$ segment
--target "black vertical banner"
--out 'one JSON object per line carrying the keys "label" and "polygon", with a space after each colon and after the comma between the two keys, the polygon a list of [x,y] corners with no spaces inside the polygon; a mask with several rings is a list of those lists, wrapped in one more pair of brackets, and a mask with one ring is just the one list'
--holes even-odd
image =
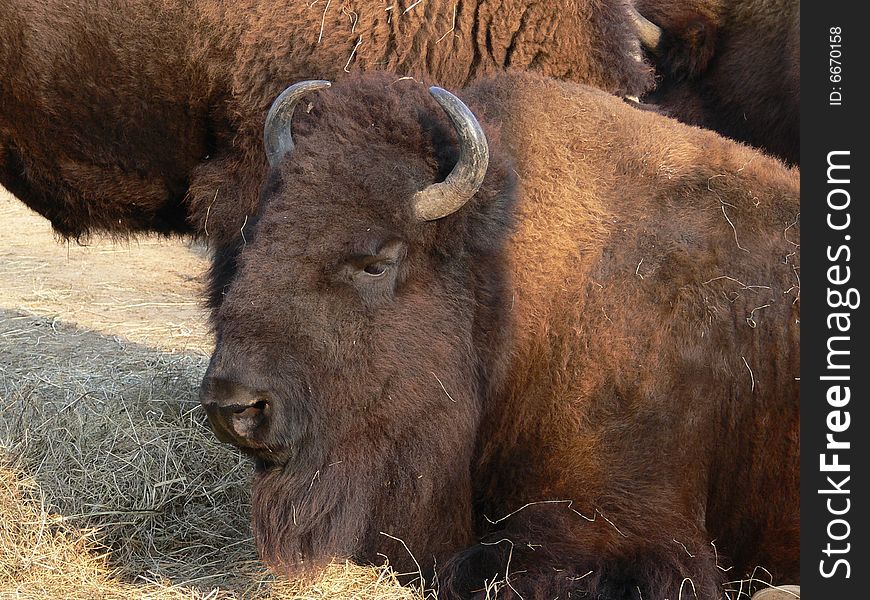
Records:
{"label": "black vertical banner", "polygon": [[863,2],[808,0],[801,4],[801,210],[802,234],[801,257],[802,348],[801,393],[801,593],[810,600],[867,598],[870,569],[868,521],[870,473],[866,467],[870,450],[870,385],[870,349],[867,314],[870,304],[867,275],[870,264],[870,213],[867,209],[870,174],[866,83],[870,75],[870,37]]}

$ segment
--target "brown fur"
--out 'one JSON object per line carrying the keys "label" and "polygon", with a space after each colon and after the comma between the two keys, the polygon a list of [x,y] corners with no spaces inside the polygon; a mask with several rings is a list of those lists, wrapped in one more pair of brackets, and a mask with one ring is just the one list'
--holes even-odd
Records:
{"label": "brown fur", "polygon": [[713,129],[729,137],[755,145],[793,164],[799,163],[800,41],[799,0],[635,0],[638,10],[665,30],[662,55],[654,58],[660,79],[656,88],[644,100],[661,106],[669,114],[685,122]]}
{"label": "brown fur", "polygon": [[139,231],[198,233],[219,245],[234,237],[254,211],[265,167],[261,130],[264,116],[273,98],[290,83],[307,78],[338,79],[351,69],[388,68],[404,75],[428,75],[443,84],[457,86],[507,66],[528,69],[593,85],[617,94],[641,94],[650,82],[650,68],[638,61],[639,47],[627,19],[625,0],[575,0],[557,5],[520,0],[425,1],[323,0],[315,3],[298,0],[144,0],[133,5],[119,0],[63,1],[0,0],[0,183],[41,214],[64,236],[81,236],[97,230],[121,235]]}
{"label": "brown fur", "polygon": [[[414,192],[446,175],[457,156],[452,128],[420,84],[380,73],[354,78],[311,96],[312,110],[293,119],[297,147],[269,177],[258,215],[236,250],[217,257],[214,272],[216,347],[201,394],[208,411],[236,404],[241,389],[269,400],[269,411],[234,440],[258,459],[253,494],[253,529],[263,558],[278,570],[295,570],[336,555],[377,562],[381,553],[401,568],[436,573],[443,597],[483,597],[484,581],[508,577],[502,597],[722,598],[722,584],[764,566],[777,582],[798,580],[799,520],[799,174],[748,148],[626,104],[594,89],[528,74],[506,73],[472,84],[459,94],[485,123],[492,161],[482,188],[462,210],[437,222],[415,223],[409,204]],[[397,244],[404,248],[381,279],[366,279],[359,266]]]}

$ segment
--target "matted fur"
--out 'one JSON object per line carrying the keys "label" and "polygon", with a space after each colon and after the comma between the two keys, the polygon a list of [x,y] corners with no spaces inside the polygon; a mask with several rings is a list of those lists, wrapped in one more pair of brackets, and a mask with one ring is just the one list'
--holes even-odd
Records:
{"label": "matted fur", "polygon": [[117,0],[0,0],[0,183],[49,220],[61,235],[78,237],[97,230],[123,236],[140,231],[198,233],[217,246],[235,237],[253,214],[265,171],[261,126],[269,105],[283,88],[301,79],[337,79],[356,69],[387,68],[405,76],[427,75],[442,84],[457,86],[505,67],[525,68],[593,85],[617,94],[640,95],[651,83],[651,68],[639,61],[639,46],[627,18],[626,0],[574,0],[556,3],[482,0],[467,1],[359,0],[147,0],[131,4]]}
{"label": "matted fur", "polygon": [[[483,597],[487,582],[500,581],[502,596],[637,598],[720,598],[724,579],[739,579],[761,565],[777,580],[797,581],[799,537],[799,224],[799,173],[746,147],[626,104],[600,91],[529,74],[509,73],[485,79],[458,92],[482,121],[490,142],[491,165],[480,192],[461,210],[437,222],[414,222],[410,203],[414,192],[444,176],[456,159],[453,129],[421,84],[384,73],[353,77],[310,96],[311,110],[294,118],[295,150],[271,174],[257,216],[237,250],[219,257],[214,272],[216,347],[201,393],[204,404],[222,403],[217,382],[230,382],[268,398],[272,415],[239,439],[260,465],[253,492],[253,525],[262,557],[280,571],[293,571],[340,554],[365,563],[383,554],[402,569],[437,578],[443,597]],[[407,250],[380,280],[354,278],[357,261],[397,242]]]}
{"label": "matted fur", "polygon": [[792,164],[797,164],[800,157],[799,117],[800,113],[800,0],[636,0],[637,9],[664,30],[662,54],[654,59],[660,78],[655,89],[644,99],[661,107],[669,114],[684,122],[713,129],[725,135],[761,148]]}

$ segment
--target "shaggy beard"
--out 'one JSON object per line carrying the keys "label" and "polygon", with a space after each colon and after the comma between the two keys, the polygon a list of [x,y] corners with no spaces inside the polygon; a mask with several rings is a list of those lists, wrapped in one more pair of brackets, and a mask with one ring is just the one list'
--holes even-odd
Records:
{"label": "shaggy beard", "polygon": [[296,576],[323,566],[335,557],[355,557],[363,543],[370,518],[371,490],[349,464],[339,463],[314,471],[292,472],[283,468],[274,468],[257,473],[252,484],[252,523],[254,536],[261,559],[277,572]]}
{"label": "shaggy beard", "polygon": [[426,578],[431,577],[433,567],[473,541],[471,518],[471,490],[466,460],[459,462],[451,477],[443,473],[431,476],[436,465],[445,462],[444,456],[433,456],[422,472],[404,467],[405,462],[415,462],[406,448],[406,452],[385,455],[372,450],[317,468],[278,467],[257,472],[252,485],[252,516],[254,537],[262,560],[279,574],[297,577],[314,573],[334,559],[350,559],[359,564],[381,563],[386,557],[392,567],[403,572],[418,572]]}

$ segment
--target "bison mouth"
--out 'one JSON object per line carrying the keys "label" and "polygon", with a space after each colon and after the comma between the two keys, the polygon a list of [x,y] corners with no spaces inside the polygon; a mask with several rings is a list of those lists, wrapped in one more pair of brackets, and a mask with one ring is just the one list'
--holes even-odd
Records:
{"label": "bison mouth", "polygon": [[279,464],[270,456],[260,454],[262,453],[251,452],[250,454],[254,462],[254,469],[256,473],[262,473],[279,467]]}
{"label": "bison mouth", "polygon": [[244,445],[234,444],[240,451],[251,459],[253,463],[255,478],[272,473],[283,473],[296,467],[303,459],[301,453],[297,450],[297,446],[275,447],[264,443],[262,444]]}

